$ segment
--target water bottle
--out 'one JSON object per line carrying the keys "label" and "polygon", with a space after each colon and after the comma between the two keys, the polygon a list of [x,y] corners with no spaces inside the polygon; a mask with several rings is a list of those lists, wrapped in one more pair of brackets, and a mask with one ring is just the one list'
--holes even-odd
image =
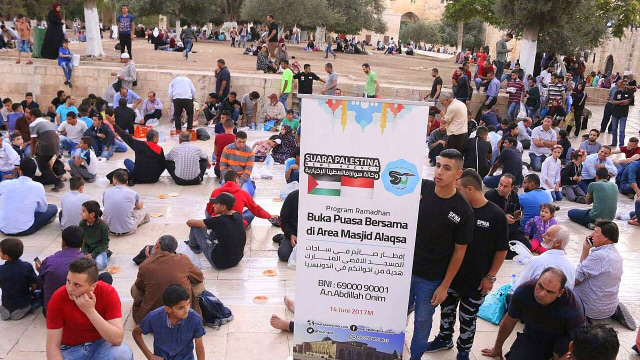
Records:
{"label": "water bottle", "polygon": [[269,153],[266,157],[265,163],[267,167],[271,168],[274,160],[273,161],[273,157]]}
{"label": "water bottle", "polygon": [[251,123],[251,130],[255,130],[255,123]]}
{"label": "water bottle", "polygon": [[517,281],[517,277],[516,274],[512,274],[510,282],[510,289],[508,290],[508,294],[513,294],[516,288]]}
{"label": "water bottle", "polygon": [[165,141],[165,136],[163,131],[160,131],[159,134],[159,143],[164,143]]}
{"label": "water bottle", "polygon": [[213,164],[217,163],[217,157],[215,153],[215,150],[212,154],[212,163],[215,163]]}

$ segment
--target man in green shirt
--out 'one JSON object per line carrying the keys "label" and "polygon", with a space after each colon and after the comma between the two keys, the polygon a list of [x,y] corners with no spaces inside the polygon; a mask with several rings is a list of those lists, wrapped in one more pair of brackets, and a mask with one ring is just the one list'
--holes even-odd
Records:
{"label": "man in green shirt", "polygon": [[568,217],[573,221],[594,230],[596,220],[612,220],[616,217],[618,194],[616,184],[609,181],[609,176],[608,171],[604,166],[596,170],[595,181],[589,184],[586,199],[587,204],[593,203],[593,208],[585,210],[573,209],[569,210]]}
{"label": "man in green shirt", "polygon": [[365,97],[370,98],[375,98],[379,93],[379,84],[376,73],[371,70],[369,63],[364,63],[362,66],[364,72],[367,76],[365,87]]}
{"label": "man in green shirt", "polygon": [[289,68],[289,64],[287,60],[283,60],[279,63],[283,70],[281,90],[279,100],[283,105],[286,111],[288,110],[287,103],[288,98],[292,90],[293,74],[292,70]]}

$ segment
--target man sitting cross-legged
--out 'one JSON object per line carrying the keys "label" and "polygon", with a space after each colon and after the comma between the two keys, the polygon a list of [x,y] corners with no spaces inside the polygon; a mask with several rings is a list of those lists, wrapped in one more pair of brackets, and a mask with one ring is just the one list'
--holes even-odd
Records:
{"label": "man sitting cross-legged", "polygon": [[[187,225],[191,228],[189,238],[186,242],[196,253],[203,252],[206,258],[215,268],[222,269],[230,268],[235,266],[239,263],[243,256],[246,242],[246,234],[244,230],[243,219],[239,212],[232,210],[235,203],[235,197],[231,194],[224,192],[211,200],[216,215],[210,218],[202,220],[193,219],[187,220]],[[213,230],[207,235],[207,229]]]}
{"label": "man sitting cross-legged", "polygon": [[126,132],[116,123],[114,127],[117,133],[135,153],[135,162],[129,159],[124,159],[124,164],[129,174],[129,186],[133,186],[136,183],[154,183],[158,182],[160,176],[165,169],[165,156],[162,147],[158,145],[159,139],[159,133],[155,130],[150,130],[147,132],[146,141],[142,141],[135,139],[133,135]]}
{"label": "man sitting cross-legged", "polygon": [[166,156],[165,164],[168,172],[178,185],[197,185],[201,183],[204,177],[206,170],[211,167],[208,157],[201,148],[190,144],[191,132],[184,132],[179,135],[179,145],[174,147]]}
{"label": "man sitting cross-legged", "polygon": [[144,208],[144,201],[140,199],[138,194],[125,186],[128,181],[128,174],[124,169],[119,169],[115,171],[112,179],[113,187],[106,190],[103,195],[104,213],[104,219],[109,227],[111,233],[118,235],[123,235],[135,233],[136,228],[150,221],[150,217]]}
{"label": "man sitting cross-legged", "polygon": [[87,258],[80,258],[70,263],[66,286],[59,288],[52,296],[47,309],[47,329],[46,348],[47,360],[74,359],[89,360],[96,359],[133,360],[132,351],[123,340],[124,336],[121,303],[117,291],[110,285],[98,280],[98,269],[94,260]]}
{"label": "man sitting cross-legged", "polygon": [[238,175],[238,184],[253,197],[255,193],[255,186],[250,179],[254,163],[254,151],[246,144],[247,138],[247,134],[240,130],[236,135],[236,139],[234,143],[227,145],[221,153],[219,165],[220,171],[223,178],[227,171],[235,171]]}

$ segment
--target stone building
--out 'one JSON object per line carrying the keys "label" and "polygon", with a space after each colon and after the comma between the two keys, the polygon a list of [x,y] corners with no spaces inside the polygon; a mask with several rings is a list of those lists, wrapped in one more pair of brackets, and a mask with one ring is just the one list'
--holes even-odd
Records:
{"label": "stone building", "polygon": [[297,359],[296,354],[304,355],[305,358],[317,356],[319,358],[327,358],[339,360],[398,360],[400,357],[395,350],[392,354],[378,351],[374,348],[369,346],[365,343],[356,341],[340,342],[334,341],[329,337],[324,337],[321,341],[305,342],[295,345],[294,350],[294,359]]}

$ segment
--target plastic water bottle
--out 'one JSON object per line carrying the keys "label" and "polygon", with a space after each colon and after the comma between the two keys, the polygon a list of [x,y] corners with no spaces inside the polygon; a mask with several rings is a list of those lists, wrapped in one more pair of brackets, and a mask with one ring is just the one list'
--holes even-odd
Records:
{"label": "plastic water bottle", "polygon": [[251,130],[255,130],[255,123],[251,123]]}
{"label": "plastic water bottle", "polygon": [[268,154],[266,157],[265,164],[270,168],[271,168],[273,164],[273,160],[274,161],[272,156],[270,155],[272,154]]}
{"label": "plastic water bottle", "polygon": [[215,153],[215,150],[212,154],[212,163],[216,164],[215,163],[217,162],[217,157]]}
{"label": "plastic water bottle", "polygon": [[516,288],[517,281],[517,277],[516,274],[512,274],[510,282],[510,286],[511,286],[509,290],[508,289],[508,294],[513,294]]}
{"label": "plastic water bottle", "polygon": [[259,131],[263,131],[264,129],[264,125],[263,123],[259,123],[258,125],[258,129]]}
{"label": "plastic water bottle", "polygon": [[165,136],[163,131],[160,131],[159,134],[159,143],[164,143],[165,141]]}

